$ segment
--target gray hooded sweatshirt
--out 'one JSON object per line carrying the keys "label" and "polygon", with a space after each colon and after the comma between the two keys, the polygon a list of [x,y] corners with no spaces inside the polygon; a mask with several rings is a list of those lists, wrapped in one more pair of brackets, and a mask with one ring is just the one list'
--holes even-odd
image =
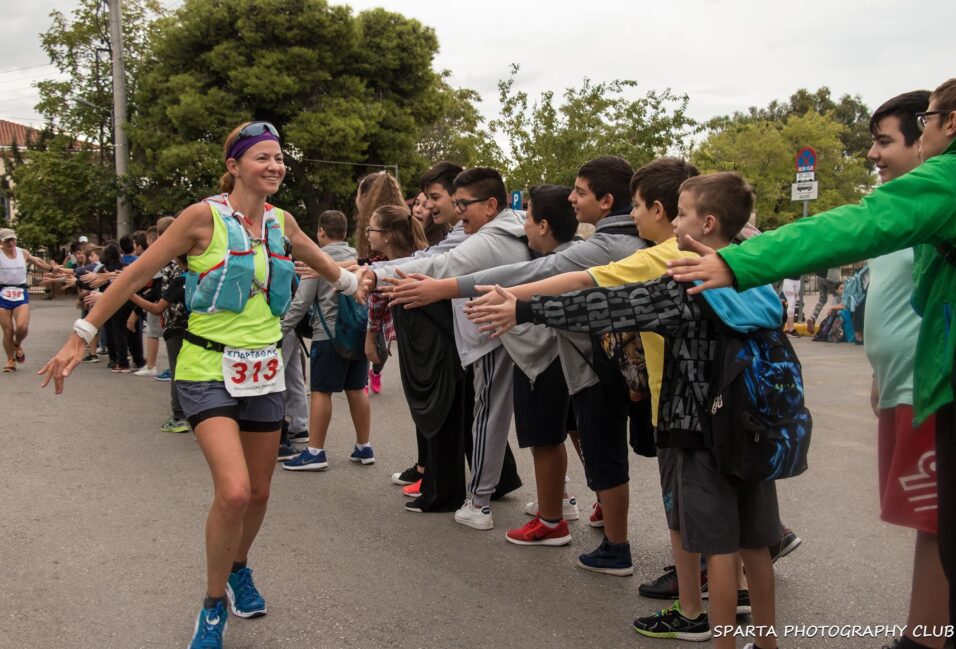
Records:
{"label": "gray hooded sweatshirt", "polygon": [[[475,285],[498,285],[509,287],[529,283],[564,273],[578,271],[620,260],[647,246],[647,242],[637,236],[637,232],[631,217],[622,210],[619,214],[609,215],[598,222],[592,236],[580,244],[569,247],[560,252],[527,262],[507,265],[477,272],[458,278],[459,294],[464,297],[478,296]],[[582,356],[592,359],[591,341],[588,334],[560,332],[558,340],[558,350],[570,394],[574,394],[597,383],[599,379]],[[617,230],[629,230],[634,234],[621,234]]]}

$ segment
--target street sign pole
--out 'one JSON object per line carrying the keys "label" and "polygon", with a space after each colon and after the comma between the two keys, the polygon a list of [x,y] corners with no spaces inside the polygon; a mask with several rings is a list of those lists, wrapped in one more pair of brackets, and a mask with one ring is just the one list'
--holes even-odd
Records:
{"label": "street sign pole", "polygon": [[[818,183],[815,179],[815,167],[817,156],[815,150],[810,147],[804,147],[796,154],[796,170],[795,181],[792,187],[792,201],[802,201],[803,205],[802,217],[806,218],[809,214],[809,201],[818,198]],[[804,312],[805,285],[801,278],[799,290],[799,299],[795,315],[797,320],[803,320]]]}

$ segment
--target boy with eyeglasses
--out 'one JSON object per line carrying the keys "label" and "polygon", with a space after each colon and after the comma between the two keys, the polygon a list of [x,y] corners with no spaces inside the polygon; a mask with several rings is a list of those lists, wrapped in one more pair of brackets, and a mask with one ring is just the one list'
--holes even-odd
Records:
{"label": "boy with eyeglasses", "polygon": [[[472,475],[466,499],[454,516],[457,522],[475,529],[488,530],[493,529],[490,501],[500,478],[513,411],[511,387],[513,364],[499,341],[479,332],[464,316],[461,302],[453,304],[455,341],[462,367],[474,366],[474,406],[472,432]],[[463,231],[470,236],[448,253],[408,260],[382,268],[373,269],[368,279],[374,288],[385,278],[423,273],[431,276],[452,277],[481,269],[529,259],[529,251],[524,239],[523,219],[508,207],[508,195],[500,174],[494,169],[477,167],[463,171],[454,180],[455,193],[451,203],[458,215]]]}

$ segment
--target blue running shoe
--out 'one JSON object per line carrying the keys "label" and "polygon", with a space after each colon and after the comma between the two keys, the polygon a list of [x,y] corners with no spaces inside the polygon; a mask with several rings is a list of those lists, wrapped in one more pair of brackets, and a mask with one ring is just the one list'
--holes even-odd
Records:
{"label": "blue running shoe", "polygon": [[374,454],[371,446],[361,448],[355,446],[351,455],[350,456],[350,460],[354,462],[359,462],[363,465],[369,465],[375,462]]}
{"label": "blue running shoe", "polygon": [[192,640],[188,649],[221,649],[223,645],[223,637],[228,624],[228,614],[224,603],[220,602],[213,608],[203,608],[198,615]]}
{"label": "blue running shoe", "polygon": [[591,571],[618,576],[628,576],[633,574],[633,566],[629,543],[611,544],[605,536],[600,545],[591,552],[579,555],[578,566]]}
{"label": "blue running shoe", "polygon": [[167,382],[171,381],[171,372],[168,368],[166,370],[158,374],[154,378],[158,381],[162,381]]}
{"label": "blue running shoe", "polygon": [[314,456],[307,448],[293,458],[282,463],[284,469],[295,471],[322,471],[328,468],[327,456],[324,450]]}
{"label": "blue running shoe", "polygon": [[226,587],[227,597],[230,602],[232,612],[237,616],[243,618],[252,618],[265,615],[267,611],[265,602],[253,583],[252,570],[246,567],[241,569],[237,572],[230,573]]}

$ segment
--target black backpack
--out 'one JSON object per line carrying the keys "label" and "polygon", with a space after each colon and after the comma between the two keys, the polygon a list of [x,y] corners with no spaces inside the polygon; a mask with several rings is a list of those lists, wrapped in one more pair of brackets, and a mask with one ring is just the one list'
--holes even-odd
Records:
{"label": "black backpack", "polygon": [[775,480],[797,476],[807,470],[807,454],[811,438],[812,418],[805,405],[801,365],[787,336],[778,329],[761,329],[748,334],[741,334],[721,326],[717,342],[717,355],[709,399],[705,404],[705,437],[715,457],[718,471],[741,481]]}

